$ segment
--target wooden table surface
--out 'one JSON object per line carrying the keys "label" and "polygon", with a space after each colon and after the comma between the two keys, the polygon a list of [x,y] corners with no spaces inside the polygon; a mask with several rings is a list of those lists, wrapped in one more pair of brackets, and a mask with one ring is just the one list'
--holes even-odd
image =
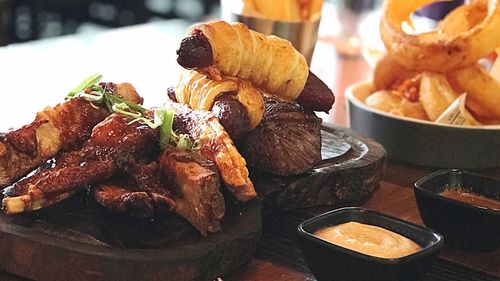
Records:
{"label": "wooden table surface", "polygon": [[[0,48],[0,80],[2,84],[2,111],[0,121],[0,130],[18,126],[31,121],[34,113],[47,104],[55,104],[63,99],[67,92],[88,75],[97,72],[102,73],[106,80],[118,82],[127,81],[133,83],[146,101],[146,105],[160,104],[165,97],[165,89],[176,82],[178,67],[175,61],[175,49],[189,23],[180,21],[171,21],[154,23],[94,34],[82,34]],[[264,221],[265,232],[260,247],[252,260],[238,271],[222,278],[226,280],[315,280],[303,262],[292,234],[288,238],[279,236],[271,223]],[[337,55],[329,37],[319,39],[311,66],[312,70],[332,88],[336,94],[336,102],[334,108],[327,114],[320,114],[324,121],[348,127],[343,93],[348,85],[371,78],[371,69],[362,58],[348,58]],[[349,205],[366,207],[422,225],[417,209],[412,189],[413,182],[433,170],[429,169],[410,167],[389,161],[385,172],[384,181],[372,197],[362,202],[354,202]],[[440,256],[447,261],[452,261],[452,266],[459,264],[468,269],[489,273],[490,280],[500,277],[500,250],[488,253],[473,253],[445,248]],[[335,208],[329,207],[312,210],[278,214],[282,218],[290,218],[292,225],[313,214]],[[0,271],[0,281],[25,279]],[[500,170],[488,170],[480,172],[490,175],[500,177]],[[267,220],[277,219],[271,217]]]}

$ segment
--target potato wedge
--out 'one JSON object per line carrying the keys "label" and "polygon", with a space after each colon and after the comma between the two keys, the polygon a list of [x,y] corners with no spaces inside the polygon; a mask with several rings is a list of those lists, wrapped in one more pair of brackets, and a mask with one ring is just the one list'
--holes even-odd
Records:
{"label": "potato wedge", "polygon": [[419,94],[419,100],[426,112],[428,117],[431,121],[435,121],[450,105],[454,101],[458,98],[459,94],[451,87],[447,80],[446,76],[439,74],[427,72],[423,72],[421,78]]}
{"label": "potato wedge", "polygon": [[400,116],[418,119],[423,120],[429,120],[423,107],[419,102],[412,102],[408,100],[397,95],[392,94],[388,91],[382,90],[384,91],[378,91],[372,94],[366,98],[365,103],[369,107],[383,111],[392,114]]}

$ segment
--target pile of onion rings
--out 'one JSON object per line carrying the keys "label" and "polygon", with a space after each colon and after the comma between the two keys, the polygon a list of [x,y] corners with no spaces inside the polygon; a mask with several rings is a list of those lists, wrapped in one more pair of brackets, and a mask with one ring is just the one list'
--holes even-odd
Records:
{"label": "pile of onion rings", "polygon": [[[473,0],[468,4],[458,7],[439,22],[436,29],[429,32],[416,34],[404,32],[403,23],[412,26],[410,16],[420,7],[440,0],[385,0],[380,26],[381,37],[387,50],[387,54],[378,63],[375,68],[373,81],[376,90],[386,90],[393,91],[405,81],[416,77],[423,76],[429,88],[435,91],[436,100],[449,101],[452,96],[467,92],[466,108],[476,118],[484,124],[495,124],[500,123],[500,81],[494,78],[490,74],[479,61],[490,56],[489,62],[493,61],[491,55],[495,53],[495,49],[500,47],[500,0]],[[444,108],[440,105],[426,106],[431,95],[427,95],[424,100],[420,99],[414,102],[422,102],[424,108]],[[435,117],[439,112],[428,112],[429,120],[434,121]],[[450,92],[445,94],[445,99],[438,91]],[[437,87],[432,87],[432,83],[437,83]],[[500,64],[498,58],[496,64]]]}

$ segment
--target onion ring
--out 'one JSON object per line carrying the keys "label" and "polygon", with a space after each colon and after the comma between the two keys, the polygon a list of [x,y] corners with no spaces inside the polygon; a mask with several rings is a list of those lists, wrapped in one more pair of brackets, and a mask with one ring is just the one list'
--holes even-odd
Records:
{"label": "onion ring", "polygon": [[472,2],[468,5],[464,5],[460,6],[449,13],[443,20],[439,22],[438,29],[441,32],[447,34],[451,36],[455,36],[460,33],[465,32],[471,29],[482,22],[487,14],[487,2],[484,0],[477,0]]}
{"label": "onion ring", "polygon": [[[491,77],[487,71],[480,65],[477,63],[469,66],[450,71],[447,75],[448,80],[453,87],[465,92],[468,94],[468,100],[470,100],[474,103],[477,103],[475,107],[480,106],[488,114],[482,113],[480,117],[495,119],[500,119],[500,82]],[[470,110],[477,114],[479,112],[475,112],[474,108]]]}
{"label": "onion ring", "polygon": [[388,54],[384,54],[376,64],[374,68],[373,77],[373,82],[375,90],[377,91],[391,88],[391,86],[399,84],[405,80],[417,76],[418,72],[409,69],[399,64],[393,57]]}
{"label": "onion ring", "polygon": [[490,75],[495,79],[498,81],[500,81],[500,46],[496,51],[496,58],[490,70]]}
{"label": "onion ring", "polygon": [[481,23],[466,31],[453,36],[437,31],[433,31],[416,35],[404,33],[401,23],[408,20],[410,15],[418,8],[429,3],[437,2],[437,0],[387,0],[384,5],[382,18],[380,23],[381,37],[389,53],[401,64],[411,69],[444,73],[454,69],[474,64],[479,59],[491,53],[500,43],[500,36],[494,36],[500,29],[500,9],[499,0],[488,0],[487,7],[487,13]]}

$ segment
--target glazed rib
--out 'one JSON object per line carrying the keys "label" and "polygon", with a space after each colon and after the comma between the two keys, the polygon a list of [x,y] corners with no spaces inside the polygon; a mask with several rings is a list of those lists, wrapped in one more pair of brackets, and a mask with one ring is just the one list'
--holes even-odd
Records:
{"label": "glazed rib", "polygon": [[[37,206],[46,206],[58,202],[57,198],[65,199],[62,194],[85,188],[89,185],[108,179],[118,171],[127,170],[137,159],[142,158],[151,153],[157,146],[157,132],[148,126],[139,122],[130,123],[132,118],[117,114],[113,114],[94,127],[90,138],[80,150],[66,153],[60,157],[52,167],[45,168],[34,174],[21,180],[5,190],[7,197],[3,199],[3,209],[8,213],[33,210]],[[20,202],[25,205],[18,206]]]}
{"label": "glazed rib", "polygon": [[[66,101],[53,107],[47,107],[36,115],[35,120],[30,124],[15,130],[0,135],[0,188],[7,186],[24,176],[34,169],[55,156],[61,151],[68,151],[77,148],[89,138],[93,127],[109,115],[107,110],[92,104],[80,96]],[[115,94],[135,102],[142,102],[132,85],[127,83],[119,84],[107,83]]]}
{"label": "glazed rib", "polygon": [[98,203],[112,212],[126,214],[137,217],[148,217],[161,216],[170,211],[175,207],[175,203],[172,199],[172,194],[162,183],[160,179],[160,173],[157,162],[153,161],[147,164],[128,163],[126,170],[126,175],[120,175],[120,178],[99,184],[94,190],[94,197]]}
{"label": "glazed rib", "polygon": [[203,158],[196,152],[188,152],[168,147],[159,157],[159,165],[154,161],[148,164],[131,164],[125,177],[121,174],[120,179],[104,182],[94,189],[93,195],[97,202],[112,212],[138,217],[161,217],[171,210],[183,217],[189,222],[204,236],[208,234],[220,231],[221,227],[220,222],[225,212],[225,204],[223,196],[219,189],[220,184],[216,168],[213,162]]}
{"label": "glazed rib", "polygon": [[97,187],[94,191],[94,197],[99,204],[111,211],[117,213],[125,214],[136,217],[147,217],[162,216],[165,212],[170,211],[175,207],[175,202],[169,197],[165,195],[153,192],[139,191],[134,191],[132,187],[123,183],[105,182]]}
{"label": "glazed rib", "polygon": [[14,131],[9,132],[3,135],[0,141],[0,187],[4,187],[24,176],[32,170],[54,156],[60,151],[76,147],[88,138],[92,129],[96,124],[104,119],[108,114],[106,110],[92,106],[90,103],[82,98],[76,98],[60,104],[53,108],[47,107],[43,111],[38,113],[35,119],[32,123]]}

